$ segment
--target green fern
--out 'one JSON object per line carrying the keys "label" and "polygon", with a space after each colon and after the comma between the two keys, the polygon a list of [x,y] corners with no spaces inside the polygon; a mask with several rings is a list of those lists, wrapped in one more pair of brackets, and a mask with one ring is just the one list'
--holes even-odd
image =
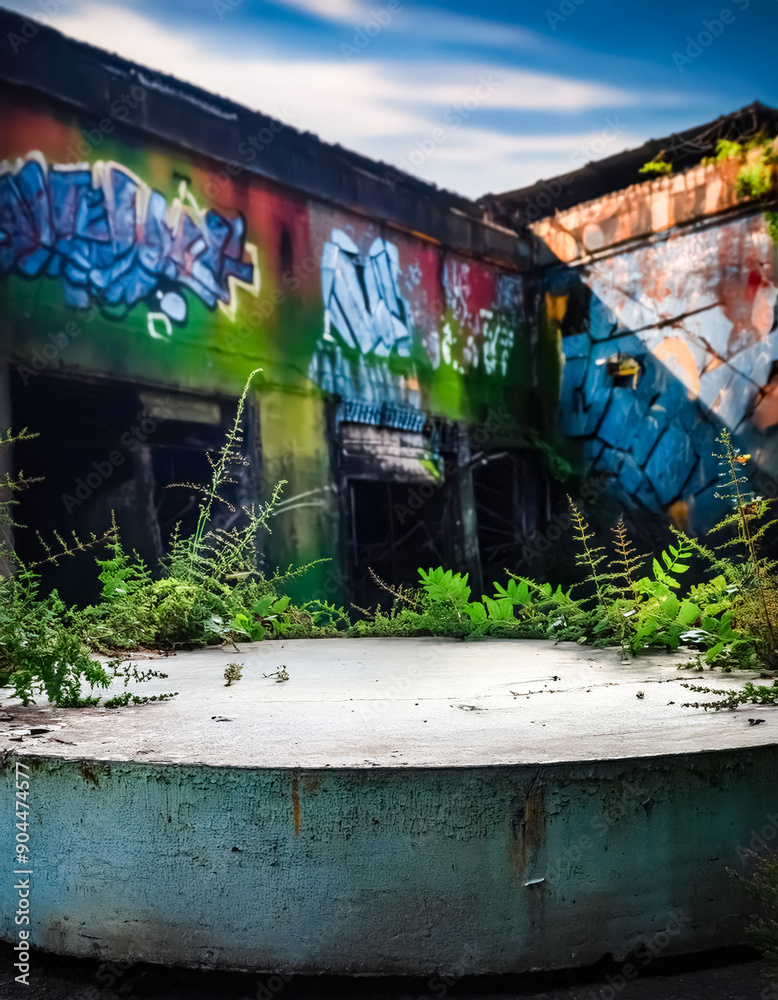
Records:
{"label": "green fern", "polygon": [[627,600],[631,600],[636,604],[640,601],[640,596],[637,586],[636,575],[642,566],[643,558],[638,555],[631,540],[628,535],[622,513],[613,529],[615,556],[610,563],[610,568],[615,580],[621,581],[622,587],[622,596]]}
{"label": "green fern", "polygon": [[607,564],[607,555],[603,546],[596,546],[591,544],[595,537],[582,513],[568,494],[568,500],[572,514],[573,534],[580,547],[580,551],[575,554],[575,564],[584,569],[586,576],[584,583],[590,583],[595,591],[596,603],[601,611],[606,612],[608,600],[613,595],[613,574],[602,569],[603,564]]}

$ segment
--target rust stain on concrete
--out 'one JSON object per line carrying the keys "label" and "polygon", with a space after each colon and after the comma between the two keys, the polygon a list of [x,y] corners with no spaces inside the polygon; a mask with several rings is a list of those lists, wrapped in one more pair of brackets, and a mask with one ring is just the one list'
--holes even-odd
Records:
{"label": "rust stain on concrete", "polygon": [[510,846],[512,862],[517,870],[523,872],[530,861],[537,853],[544,840],[546,819],[543,790],[541,783],[533,781],[526,793],[523,802],[514,813],[512,824],[512,836]]}

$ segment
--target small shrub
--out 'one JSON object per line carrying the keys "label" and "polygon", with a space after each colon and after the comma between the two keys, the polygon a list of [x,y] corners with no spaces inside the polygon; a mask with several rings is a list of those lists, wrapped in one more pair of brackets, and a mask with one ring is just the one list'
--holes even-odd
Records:
{"label": "small shrub", "polygon": [[275,671],[268,674],[263,674],[263,677],[268,678],[274,678],[278,684],[289,680],[289,674],[286,665],[282,665]]}
{"label": "small shrub", "polygon": [[673,168],[671,164],[658,157],[653,160],[647,162],[640,167],[639,173],[654,176],[665,176],[670,174]]}
{"label": "small shrub", "polygon": [[755,198],[761,197],[768,193],[772,186],[772,171],[770,165],[763,159],[757,159],[742,166],[738,173],[736,181],[736,192],[738,198],[750,197]]}
{"label": "small shrub", "polygon": [[681,707],[701,708],[708,711],[734,710],[744,704],[773,705],[778,703],[778,679],[771,686],[755,685],[751,682],[747,682],[741,690],[719,689],[685,683],[681,684],[685,688],[696,693],[712,694],[720,696],[718,700],[707,702],[691,702],[683,703]]}
{"label": "small shrub", "polygon": [[40,594],[40,576],[24,566],[18,566],[16,576],[0,582],[0,669],[17,696],[26,706],[43,693],[53,704],[63,707],[76,707],[82,704],[82,685],[106,688],[110,685],[112,664],[106,666],[92,659],[80,638],[80,622],[78,612],[67,608],[55,592],[46,596]]}
{"label": "small shrub", "polygon": [[223,675],[226,682],[225,686],[230,686],[242,679],[243,668],[242,664],[232,662],[227,665]]}

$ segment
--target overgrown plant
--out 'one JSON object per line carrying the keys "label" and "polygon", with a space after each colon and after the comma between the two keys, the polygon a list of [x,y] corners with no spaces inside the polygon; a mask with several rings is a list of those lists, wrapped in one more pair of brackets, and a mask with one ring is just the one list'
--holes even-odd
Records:
{"label": "overgrown plant", "polygon": [[[22,472],[15,476],[6,470],[0,477],[0,560],[13,557],[10,535],[11,529],[23,527],[14,521],[13,514],[13,508],[19,503],[15,495],[33,483],[42,481],[40,477],[33,478],[26,477]],[[33,439],[38,436],[25,428],[15,433],[10,429],[0,430],[0,454],[21,442]]]}
{"label": "overgrown plant", "polygon": [[[41,589],[40,568],[105,540],[94,537],[85,542],[74,535],[70,543],[57,534],[53,546],[43,541],[43,555],[36,563],[25,564],[19,559],[12,544],[12,533],[25,527],[14,520],[13,513],[17,492],[41,480],[6,472],[0,479],[0,560],[6,568],[6,575],[0,574],[0,677],[26,705],[42,694],[58,706],[75,706],[98,701],[95,697],[84,697],[81,690],[85,684],[91,689],[108,686],[116,673],[118,663],[102,664],[92,659],[80,638],[80,612],[65,606],[56,591],[46,595]],[[0,435],[0,451],[37,436],[25,430],[17,433],[7,430]]]}
{"label": "overgrown plant", "polygon": [[714,701],[702,702],[684,702],[681,707],[701,708],[707,711],[733,710],[743,704],[770,705],[778,704],[778,679],[771,685],[756,685],[751,682],[746,682],[741,690],[713,688],[703,685],[696,685],[688,683],[681,684],[684,688],[695,693],[719,695],[718,699]]}
{"label": "overgrown plant", "polygon": [[760,133],[743,142],[722,139],[718,141],[715,155],[702,160],[702,164],[716,164],[735,159],[741,160],[741,165],[736,176],[736,193],[738,198],[760,198],[767,194],[773,186],[774,174],[774,166],[776,159],[773,140]]}
{"label": "overgrown plant", "polygon": [[[284,481],[277,484],[266,504],[245,503],[238,508],[227,496],[228,488],[236,483],[236,470],[248,463],[242,452],[242,425],[248,393],[258,370],[250,373],[239,399],[236,414],[220,451],[214,456],[209,455],[211,478],[207,484],[177,484],[194,490],[199,499],[197,524],[190,535],[183,534],[177,525],[170,541],[170,552],[155,576],[136,553],[125,552],[115,524],[106,559],[98,560],[102,590],[98,604],[85,610],[85,640],[96,650],[109,653],[142,648],[164,649],[193,648],[220,642],[238,649],[237,642],[256,641],[268,637],[336,634],[346,613],[316,600],[296,608],[282,591],[286,584],[325,559],[267,577],[259,570],[259,532],[270,531],[269,520],[277,505]],[[217,514],[226,512],[233,523],[229,528],[219,526]]]}
{"label": "overgrown plant", "polygon": [[662,158],[663,154],[661,153],[652,160],[647,162],[640,167],[639,173],[656,177],[669,175],[672,171],[672,164],[666,161]]}
{"label": "overgrown plant", "polygon": [[615,527],[611,529],[614,536],[614,556],[610,564],[614,582],[621,583],[623,598],[637,605],[640,599],[637,583],[639,579],[637,575],[643,563],[643,558],[639,557],[627,532],[623,514],[619,518]]}
{"label": "overgrown plant", "polygon": [[583,515],[568,494],[568,502],[570,506],[574,538],[578,545],[578,550],[575,555],[575,564],[584,570],[586,582],[593,586],[599,611],[607,612],[608,599],[613,593],[612,580],[614,576],[601,568],[608,561],[604,547],[592,544],[595,537]]}
{"label": "overgrown plant", "polygon": [[[737,877],[744,891],[758,903],[761,912],[755,916],[747,927],[747,932],[752,944],[762,953],[767,965],[767,976],[778,980],[778,850],[768,850],[763,853],[749,852],[747,875]],[[768,996],[767,991],[761,995]]]}
{"label": "overgrown plant", "polygon": [[[714,550],[676,530],[673,542],[648,563],[635,551],[622,516],[613,530],[613,555],[609,560],[579,508],[570,500],[577,564],[584,578],[567,590],[510,573],[506,586],[495,582],[493,595],[473,601],[467,575],[440,568],[419,569],[419,589],[383,587],[396,599],[390,612],[377,611],[352,628],[351,635],[447,635],[464,639],[483,636],[544,637],[602,646],[620,645],[626,655],[653,648],[676,649],[682,644],[699,650],[706,663],[727,669],[770,665],[771,659],[774,598],[773,564],[760,555],[760,545],[771,526],[768,503],[747,493],[741,467],[749,457],[739,455],[726,431],[719,439],[723,469],[718,495],[729,502],[731,508],[714,530],[731,535]],[[705,560],[713,574],[703,582],[684,587],[683,582],[693,558]],[[747,690],[744,699],[751,697],[773,699],[774,694]]]}
{"label": "overgrown plant", "polygon": [[[495,583],[490,594],[473,595],[468,575],[440,567],[420,568],[417,586],[391,586],[373,577],[394,599],[388,611],[359,609],[363,617],[353,625],[344,609],[317,599],[296,606],[283,590],[310,565],[267,576],[260,570],[257,534],[267,527],[282,483],[263,506],[247,504],[238,511],[225,494],[237,464],[242,463],[240,426],[253,374],[247,381],[223,449],[211,461],[212,481],[196,491],[200,499],[197,526],[189,537],[175,530],[169,556],[155,574],[137,555],[125,551],[115,522],[103,540],[107,551],[97,562],[102,590],[98,603],[81,611],[65,607],[56,594],[42,595],[36,566],[20,566],[14,577],[0,581],[0,664],[25,702],[40,690],[58,704],[81,704],[83,683],[102,688],[122,676],[117,662],[102,665],[89,656],[88,648],[112,654],[142,647],[164,649],[244,642],[283,637],[432,635],[471,639],[483,636],[569,640],[597,646],[620,646],[626,656],[648,649],[676,649],[682,644],[699,650],[706,664],[728,670],[738,667],[773,667],[778,661],[775,616],[777,605],[775,564],[763,555],[764,541],[774,525],[769,502],[750,493],[744,468],[749,456],[740,454],[726,430],[718,438],[722,471],[718,494],[729,508],[711,534],[724,540],[716,545],[704,544],[679,532],[655,559],[638,555],[622,516],[612,530],[610,555],[588,524],[583,512],[570,500],[576,566],[582,578],[567,589],[510,573],[505,584]],[[778,684],[729,692],[691,687],[722,698],[703,707],[717,709],[749,702],[768,704],[778,701]],[[43,561],[56,561],[99,541],[74,539],[57,538],[44,552]],[[692,559],[704,562],[707,578],[690,586],[684,584]],[[118,705],[170,697],[166,695],[145,699],[126,691],[105,704]],[[226,508],[233,515],[231,528],[219,527],[215,513]],[[9,508],[0,506],[0,517],[10,518]]]}
{"label": "overgrown plant", "polygon": [[234,683],[242,679],[242,674],[243,668],[242,664],[231,662],[227,666],[224,672],[225,686],[230,686]]}
{"label": "overgrown plant", "polygon": [[[763,659],[769,664],[778,664],[778,639],[776,633],[775,616],[778,603],[774,578],[775,562],[764,557],[761,548],[767,534],[778,523],[777,519],[770,517],[771,502],[752,493],[748,487],[748,479],[743,470],[751,455],[742,455],[733,444],[729,431],[724,429],[717,439],[722,449],[718,456],[724,471],[720,475],[721,481],[716,496],[728,502],[731,509],[712,530],[711,534],[729,531],[732,535],[718,546],[719,554],[734,546],[741,550],[745,558],[740,564],[740,572],[730,574],[736,586],[738,599],[735,610],[740,621],[762,639]],[[720,565],[726,566],[726,559]]]}

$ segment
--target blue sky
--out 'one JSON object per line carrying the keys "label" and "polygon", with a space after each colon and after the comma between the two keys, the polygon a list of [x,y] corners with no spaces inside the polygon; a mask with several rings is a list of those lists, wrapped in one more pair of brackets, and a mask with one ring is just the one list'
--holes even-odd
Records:
{"label": "blue sky", "polygon": [[494,0],[439,2],[429,0],[277,0],[0,0],[3,5],[37,18],[62,31],[279,117],[291,124],[469,196],[512,189],[705,121],[755,100],[778,105],[777,60],[778,0],[700,0],[636,4],[613,0]]}

